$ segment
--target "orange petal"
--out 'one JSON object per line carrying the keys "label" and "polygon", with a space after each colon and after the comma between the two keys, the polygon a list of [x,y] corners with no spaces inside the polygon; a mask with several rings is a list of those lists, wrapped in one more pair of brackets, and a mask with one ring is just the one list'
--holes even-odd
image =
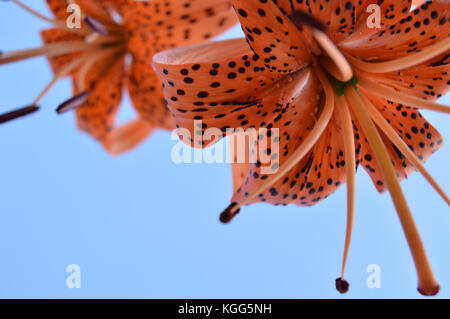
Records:
{"label": "orange petal", "polygon": [[[400,20],[411,10],[411,0],[386,0],[382,1],[374,0],[367,0],[357,5],[355,3],[356,9],[356,22],[350,35],[345,38],[341,36],[339,38],[340,44],[350,45],[359,45],[358,41],[376,33],[386,29]],[[377,5],[380,9],[380,26],[369,27],[368,22],[374,22],[373,20],[376,14],[375,10],[369,5]],[[340,29],[335,29],[338,34]],[[340,1],[346,3],[349,1]]]}
{"label": "orange petal", "polygon": [[[232,144],[230,141],[230,150],[233,149],[231,155],[232,153],[231,162],[232,175],[233,185],[233,193],[237,192],[240,186],[244,183],[248,176],[250,168],[250,163],[241,161],[239,163],[238,156],[238,145],[237,136],[233,136],[229,138],[234,140]],[[247,153],[245,159],[249,158]]]}
{"label": "orange petal", "polygon": [[[302,206],[314,205],[327,197],[345,182],[346,176],[344,153],[344,143],[336,117],[333,115],[332,119],[325,131],[311,151],[292,169],[267,190],[260,194],[250,203],[265,202],[277,205],[286,205],[291,203]],[[263,157],[260,156],[257,163],[250,166],[250,170],[247,177],[234,194],[232,202],[239,202],[245,197],[256,189],[268,178],[267,169],[277,165],[282,167],[285,162],[301,144],[314,125],[320,112],[319,103],[319,94],[320,87],[316,78],[311,76],[303,88],[301,94],[294,100],[287,101],[282,99],[283,92],[273,96],[273,102],[277,105],[277,111],[267,118],[267,126],[278,130],[278,137],[275,130],[269,136],[259,133],[257,148],[253,146],[251,152],[258,154],[268,154],[271,160],[270,162],[262,162]]]}
{"label": "orange petal", "polygon": [[137,146],[141,143],[151,134],[153,130],[153,126],[145,120],[139,118],[130,122],[115,128],[107,134],[105,138],[101,141],[106,150],[112,155],[119,155],[129,151]]}
{"label": "orange petal", "polygon": [[[67,41],[73,41],[80,40],[84,39],[80,36],[70,32],[56,28],[51,29],[47,29],[40,32],[41,37],[44,43],[45,44],[49,44]],[[62,68],[76,58],[81,56],[83,52],[79,52],[75,53],[63,55],[48,58],[50,64],[54,73],[58,73]]]}
{"label": "orange petal", "polygon": [[268,1],[250,0],[242,1],[234,0],[233,2],[249,44],[257,55],[258,55],[267,67],[271,69],[273,73],[279,77],[287,73],[298,70],[306,65],[310,62],[311,58],[310,52],[303,40],[304,38],[301,33],[288,17],[288,13],[282,11],[275,1]]}
{"label": "orange petal", "polygon": [[49,8],[57,19],[63,21],[65,21],[69,14],[67,11],[67,7],[68,5],[66,1],[56,0],[46,0],[47,4]]}
{"label": "orange petal", "polygon": [[429,100],[435,100],[445,95],[449,90],[450,77],[449,60],[448,54],[443,54],[431,60],[416,66],[398,72],[382,73],[378,74],[361,72],[365,77],[373,79],[377,82],[385,84],[392,87],[401,92]]}
{"label": "orange petal", "polygon": [[91,16],[105,23],[115,24],[115,22],[110,15],[107,7],[104,0],[76,0],[75,3],[79,5],[83,14]]}
{"label": "orange petal", "polygon": [[170,1],[162,1],[140,2],[136,2],[130,7],[125,10],[124,19],[124,25],[130,30],[132,30],[129,42],[129,51],[138,59],[150,59],[153,54],[164,50],[205,41],[222,33],[237,23],[237,19],[230,2],[226,0],[193,1],[186,3],[179,1]]}
{"label": "orange petal", "polygon": [[[197,130],[194,126],[194,120],[203,120],[204,125],[226,130],[226,126],[247,128],[253,125],[260,126],[268,112],[272,113],[274,105],[260,105],[261,93],[262,89],[267,87],[273,80],[271,72],[261,65],[259,60],[248,47],[244,39],[234,39],[215,43],[209,43],[168,51],[155,55],[153,60],[155,69],[159,76],[163,78],[165,94],[168,105],[175,118],[177,125],[181,127],[190,129],[192,133]],[[266,89],[264,94],[269,94],[270,89]]]}
{"label": "orange petal", "polygon": [[367,39],[356,44],[352,47],[345,47],[345,52],[366,61],[384,61],[401,57],[420,50],[447,37],[449,33],[450,17],[450,7],[447,0],[436,0],[431,3],[427,3],[407,14],[398,22],[386,28],[382,29]]}
{"label": "orange petal", "polygon": [[174,129],[175,127],[174,121],[172,116],[166,105],[162,90],[162,80],[157,76],[149,63],[135,60],[134,59],[131,65],[130,74],[128,78],[128,89],[133,105],[140,117],[144,119],[155,128],[169,129]]}
{"label": "orange petal", "polygon": [[78,126],[81,130],[85,131],[98,140],[103,140],[114,127],[116,114],[122,97],[122,89],[124,77],[124,57],[111,61],[112,60],[101,62],[105,64],[97,70],[93,70],[88,73],[88,77],[86,78],[87,86],[90,92],[89,98],[83,106],[79,107],[76,111]]}
{"label": "orange petal", "polygon": [[[386,119],[399,135],[408,145],[420,160],[424,161],[440,148],[443,144],[442,138],[438,131],[430,124],[426,120],[416,109],[387,101],[369,93],[363,89],[361,90]],[[380,170],[375,162],[373,154],[365,140],[364,134],[359,129],[361,148],[361,165],[368,172],[379,192],[387,190]],[[400,181],[401,180],[408,177],[415,169],[410,163],[382,132],[380,132],[389,152]]]}

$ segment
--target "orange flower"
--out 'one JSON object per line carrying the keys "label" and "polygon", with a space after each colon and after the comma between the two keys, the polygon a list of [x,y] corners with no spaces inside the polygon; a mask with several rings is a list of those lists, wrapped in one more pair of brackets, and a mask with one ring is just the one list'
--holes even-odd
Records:
{"label": "orange flower", "polygon": [[[414,259],[419,279],[418,290],[425,295],[435,295],[439,289],[399,182],[418,169],[449,205],[450,200],[421,164],[442,145],[441,135],[418,113],[418,108],[450,113],[450,107],[433,102],[449,90],[450,9],[447,1],[434,1],[410,12],[412,1],[324,1],[289,1],[233,0],[246,38],[199,45],[160,53],[154,57],[154,67],[163,79],[168,105],[175,117],[177,127],[188,128],[197,141],[210,128],[279,129],[279,135],[261,134],[248,152],[255,154],[262,145],[264,154],[279,161],[273,165],[274,174],[262,173],[265,163],[260,160],[252,164],[234,164],[234,193],[231,205],[221,214],[221,221],[228,222],[238,213],[243,205],[259,202],[281,205],[294,204],[302,206],[313,205],[326,198],[347,181],[348,205],[347,232],[341,277],[335,283],[340,292],[347,292],[348,284],[343,278],[352,231],[355,190],[355,172],[358,165],[366,169],[379,192],[390,191]],[[371,18],[370,4],[380,4],[381,21],[379,28],[368,26]],[[196,147],[210,145],[210,141],[195,142]]]}
{"label": "orange flower", "polygon": [[[47,0],[48,5],[56,18],[47,18],[17,0],[10,0],[32,14],[53,24],[54,28],[41,31],[44,46],[39,48],[6,53],[0,56],[0,65],[43,55],[47,56],[56,76],[31,105],[0,116],[0,123],[31,113],[38,110],[37,103],[58,80],[68,75],[72,77],[74,97],[58,106],[57,112],[62,113],[75,108],[79,128],[93,136],[112,154],[117,154],[130,149],[147,137],[155,129],[173,129],[173,120],[165,105],[160,80],[151,67],[151,59],[154,54],[162,50],[204,41],[225,31],[237,22],[231,3],[227,0],[171,0],[138,1],[128,0]],[[118,128],[114,121],[122,99],[122,91],[126,85],[134,107],[138,115],[137,119]],[[81,10],[82,23],[79,28],[70,28],[68,22],[74,23],[75,16],[67,12],[70,4],[77,4]],[[131,54],[131,63],[126,59],[127,54]]]}

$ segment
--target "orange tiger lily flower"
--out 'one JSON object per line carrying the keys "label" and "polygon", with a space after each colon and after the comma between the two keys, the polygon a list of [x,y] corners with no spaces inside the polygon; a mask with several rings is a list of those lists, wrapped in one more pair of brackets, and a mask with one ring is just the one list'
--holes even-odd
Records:
{"label": "orange tiger lily flower", "polygon": [[[41,55],[47,56],[55,74],[54,78],[31,105],[0,116],[0,123],[34,112],[39,109],[36,104],[58,80],[66,76],[72,76],[74,97],[63,103],[56,109],[59,114],[76,108],[77,127],[99,140],[110,154],[119,154],[132,148],[142,141],[155,129],[172,129],[174,125],[172,117],[165,105],[160,80],[151,67],[151,59],[154,54],[162,50],[204,41],[225,31],[236,23],[237,19],[229,0],[170,0],[137,1],[127,0],[46,0],[55,17],[49,19],[17,0],[10,0],[14,3],[34,15],[53,24],[54,28],[41,31],[44,46],[40,48],[3,53],[0,57],[0,65],[34,57]],[[115,121],[125,86],[127,89],[138,118],[122,126],[116,126]],[[72,20],[69,4],[77,4],[81,10],[82,23],[79,28],[70,28],[66,22]],[[131,55],[131,63],[127,59],[127,55]]]}
{"label": "orange tiger lily flower", "polygon": [[[263,144],[263,153],[279,160],[274,165],[274,175],[261,172],[265,163],[259,160],[250,164],[234,164],[234,194],[230,205],[221,215],[221,221],[228,222],[246,205],[261,202],[277,205],[295,204],[301,206],[313,205],[326,198],[346,182],[348,198],[347,229],[341,277],[336,280],[336,288],[342,293],[348,290],[349,285],[344,276],[352,231],[355,193],[355,173],[357,166],[362,166],[370,176],[379,192],[390,191],[416,266],[419,292],[425,295],[435,295],[440,290],[399,182],[417,169],[449,205],[450,199],[421,164],[444,142],[439,134],[423,117],[417,109],[427,109],[450,114],[450,107],[434,102],[449,90],[450,10],[448,1],[433,1],[411,11],[411,1],[353,1],[343,0],[291,1],[233,0],[246,38],[199,45],[160,53],[153,58],[155,68],[164,81],[166,100],[179,128],[187,128],[195,138],[190,142],[196,147],[207,147],[212,141],[200,141],[207,128],[278,129],[279,135],[261,135],[249,151],[255,154]],[[366,9],[372,4],[380,5],[381,21],[379,28],[370,28],[367,22],[371,13]]]}

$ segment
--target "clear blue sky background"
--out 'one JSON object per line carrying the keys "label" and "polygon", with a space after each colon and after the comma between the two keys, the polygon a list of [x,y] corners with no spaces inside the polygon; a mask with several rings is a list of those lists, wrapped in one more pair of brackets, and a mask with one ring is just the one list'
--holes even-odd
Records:
{"label": "clear blue sky background", "polygon": [[[113,158],[105,154],[96,142],[76,129],[72,113],[59,117],[53,112],[55,107],[70,96],[69,80],[58,83],[42,102],[43,109],[34,116],[0,127],[0,298],[55,298],[343,298],[334,290],[334,279],[339,276],[345,231],[346,193],[344,187],[320,205],[310,208],[257,205],[246,207],[234,222],[226,226],[219,223],[218,214],[228,205],[231,194],[230,169],[228,165],[176,165],[171,162],[170,151],[175,143],[168,133],[158,132],[137,150],[122,157]],[[357,194],[354,239],[350,255],[347,277],[351,284],[351,291],[344,297],[361,298],[418,298],[414,267],[397,217],[389,196],[379,196],[365,172],[359,171],[357,177]],[[447,206],[416,172],[403,186],[442,288],[440,297],[450,297],[450,212]],[[50,68],[43,57],[29,61],[0,67],[0,112],[30,103],[51,78]],[[9,3],[0,3],[0,49],[4,51],[37,46],[41,43],[37,32],[46,25]],[[427,162],[427,167],[446,191],[450,190],[450,145],[446,145]],[[369,289],[366,285],[366,267],[376,263],[382,268],[381,289]],[[66,267],[70,264],[79,264],[81,268],[81,289],[66,288]],[[423,112],[449,142],[449,117],[440,114]],[[123,121],[132,115],[128,101],[120,115]],[[42,12],[48,12],[41,1],[26,1]],[[242,33],[236,28],[226,37],[238,37]],[[449,97],[441,100],[448,105]]]}

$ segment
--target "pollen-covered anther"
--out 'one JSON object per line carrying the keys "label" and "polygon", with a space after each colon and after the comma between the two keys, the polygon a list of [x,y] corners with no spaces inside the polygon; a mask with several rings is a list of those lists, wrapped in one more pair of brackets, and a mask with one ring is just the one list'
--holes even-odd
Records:
{"label": "pollen-covered anther", "polygon": [[336,289],[339,293],[344,294],[348,292],[350,284],[345,280],[341,278],[337,278],[336,281]]}
{"label": "pollen-covered anther", "polygon": [[219,218],[222,223],[228,223],[240,212],[240,208],[236,209],[235,208],[237,204],[235,201],[234,203],[232,203],[220,214],[220,218]]}

